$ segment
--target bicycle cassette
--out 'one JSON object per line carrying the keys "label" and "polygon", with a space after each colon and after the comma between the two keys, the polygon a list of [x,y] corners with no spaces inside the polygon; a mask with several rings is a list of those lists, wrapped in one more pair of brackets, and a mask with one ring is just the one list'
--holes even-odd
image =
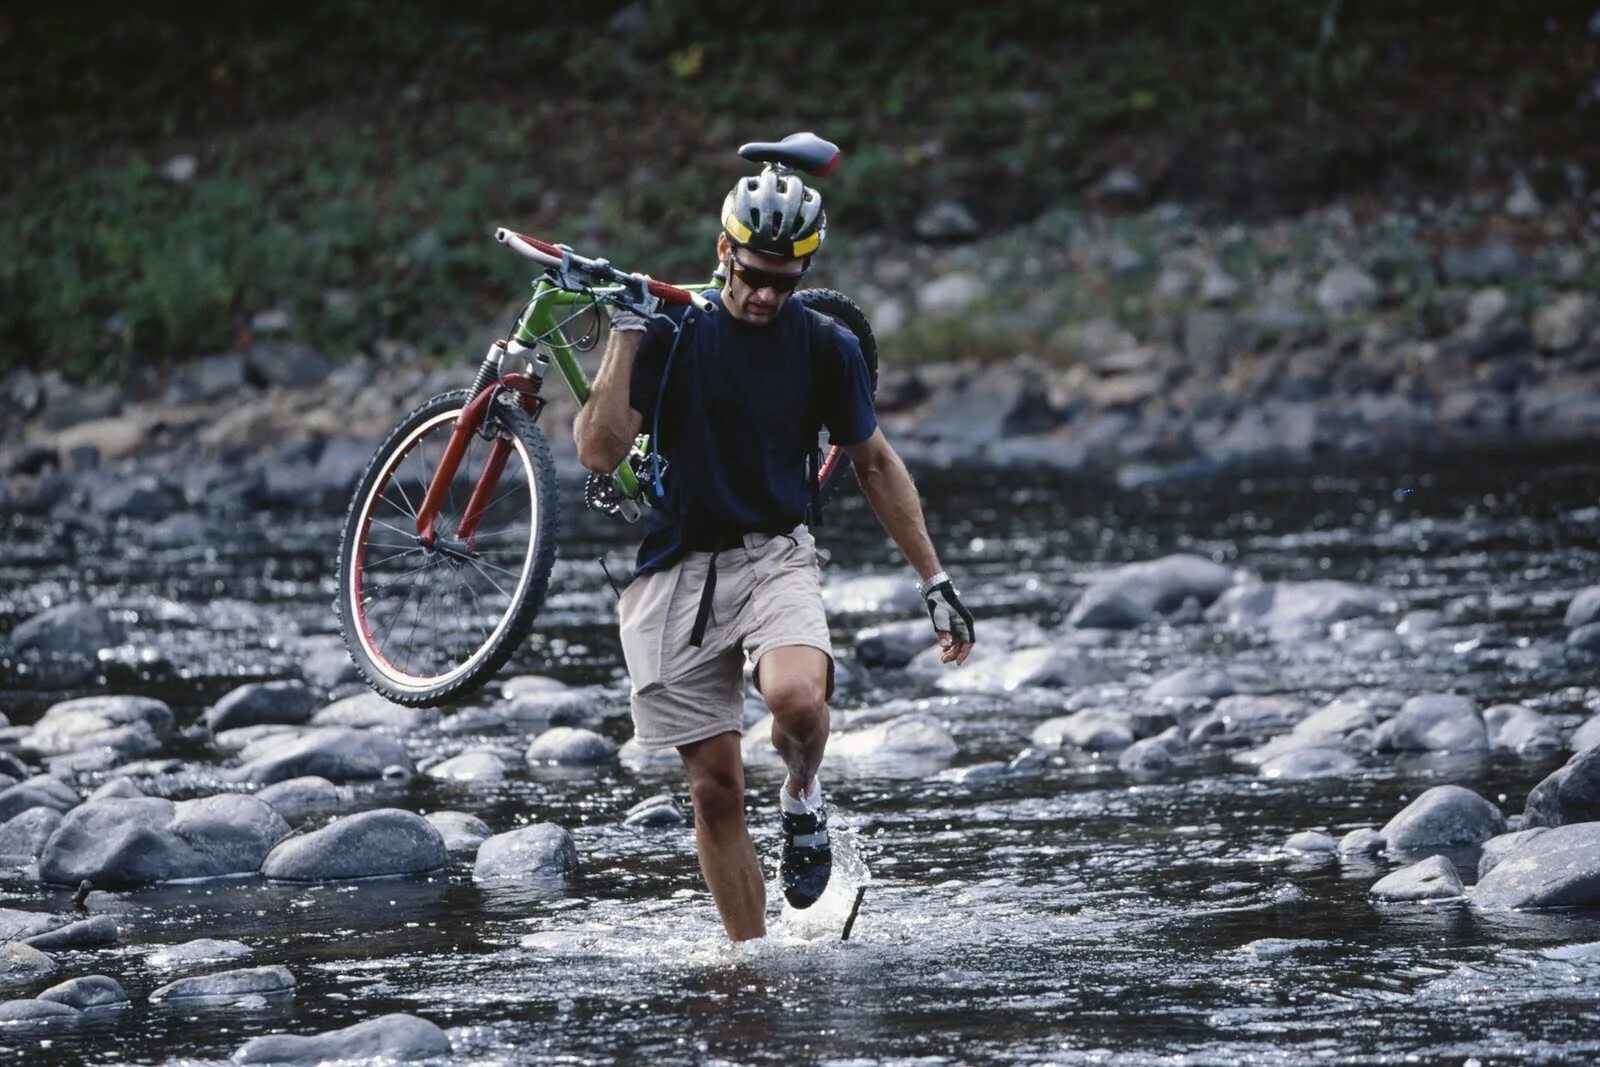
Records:
{"label": "bicycle cassette", "polygon": [[[618,490],[612,475],[590,472],[585,483],[585,503],[589,508],[614,517],[623,517],[631,521],[638,517],[639,509],[647,503],[650,495],[646,488],[637,498],[629,498]],[[639,484],[644,487],[649,484],[651,471],[650,457],[642,452],[634,451],[629,454],[628,462]],[[663,458],[659,464],[663,477],[668,467],[668,462]]]}

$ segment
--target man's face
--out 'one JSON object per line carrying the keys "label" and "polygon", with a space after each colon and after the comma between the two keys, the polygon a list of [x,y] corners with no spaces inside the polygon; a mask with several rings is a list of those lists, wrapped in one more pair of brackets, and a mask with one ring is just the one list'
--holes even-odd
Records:
{"label": "man's face", "polygon": [[728,272],[728,281],[723,294],[725,306],[740,320],[755,325],[767,325],[780,311],[805,271],[806,265],[803,259],[776,257],[735,246],[724,236],[719,239],[719,254]]}

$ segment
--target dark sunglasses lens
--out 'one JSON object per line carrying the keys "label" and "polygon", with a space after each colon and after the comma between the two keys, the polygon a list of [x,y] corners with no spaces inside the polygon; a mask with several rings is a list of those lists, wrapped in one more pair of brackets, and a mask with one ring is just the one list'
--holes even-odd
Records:
{"label": "dark sunglasses lens", "polygon": [[736,265],[735,272],[746,285],[755,290],[770,288],[779,293],[792,292],[798,285],[803,275],[797,274],[765,271]]}

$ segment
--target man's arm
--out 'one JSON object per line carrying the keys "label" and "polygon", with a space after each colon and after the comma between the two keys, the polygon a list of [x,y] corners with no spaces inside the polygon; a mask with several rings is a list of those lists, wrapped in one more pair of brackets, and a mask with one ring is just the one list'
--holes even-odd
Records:
{"label": "man's arm", "polygon": [[[857,471],[858,480],[880,522],[923,581],[942,571],[936,551],[928,534],[918,493],[907,469],[880,429],[876,429],[871,436],[859,444],[843,447]],[[944,647],[944,662],[964,662],[973,647],[970,641],[963,643],[953,641]]]}
{"label": "man's arm", "polygon": [[642,425],[642,416],[630,406],[630,385],[635,358],[645,334],[642,330],[613,330],[587,402],[579,411],[574,423],[574,434],[580,462],[587,469],[601,473],[610,473],[624,461]]}

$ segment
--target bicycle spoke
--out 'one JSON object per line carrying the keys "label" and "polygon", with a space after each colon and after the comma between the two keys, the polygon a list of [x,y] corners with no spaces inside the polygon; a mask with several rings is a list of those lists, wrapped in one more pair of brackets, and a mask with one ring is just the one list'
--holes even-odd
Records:
{"label": "bicycle spoke", "polygon": [[499,583],[495,581],[493,577],[486,572],[480,564],[478,560],[469,560],[472,564],[479,572],[487,580],[509,601],[511,597]]}
{"label": "bicycle spoke", "polygon": [[477,558],[472,561],[476,565],[486,566],[492,569],[521,580],[521,572],[512,570],[486,561],[481,558]]}
{"label": "bicycle spoke", "polygon": [[414,518],[418,513],[417,507],[412,504],[408,495],[405,491],[404,487],[400,478],[396,477],[391,480],[395,487],[400,493],[406,504],[408,511],[406,512]]}
{"label": "bicycle spoke", "polygon": [[407,531],[394,526],[374,517],[371,521],[375,524],[405,536],[414,538],[416,534],[412,531]]}
{"label": "bicycle spoke", "polygon": [[[421,547],[410,547],[402,550],[380,560],[376,560],[367,564],[368,567],[376,567],[408,555],[424,551]],[[381,546],[386,547],[397,548],[400,546]]]}

